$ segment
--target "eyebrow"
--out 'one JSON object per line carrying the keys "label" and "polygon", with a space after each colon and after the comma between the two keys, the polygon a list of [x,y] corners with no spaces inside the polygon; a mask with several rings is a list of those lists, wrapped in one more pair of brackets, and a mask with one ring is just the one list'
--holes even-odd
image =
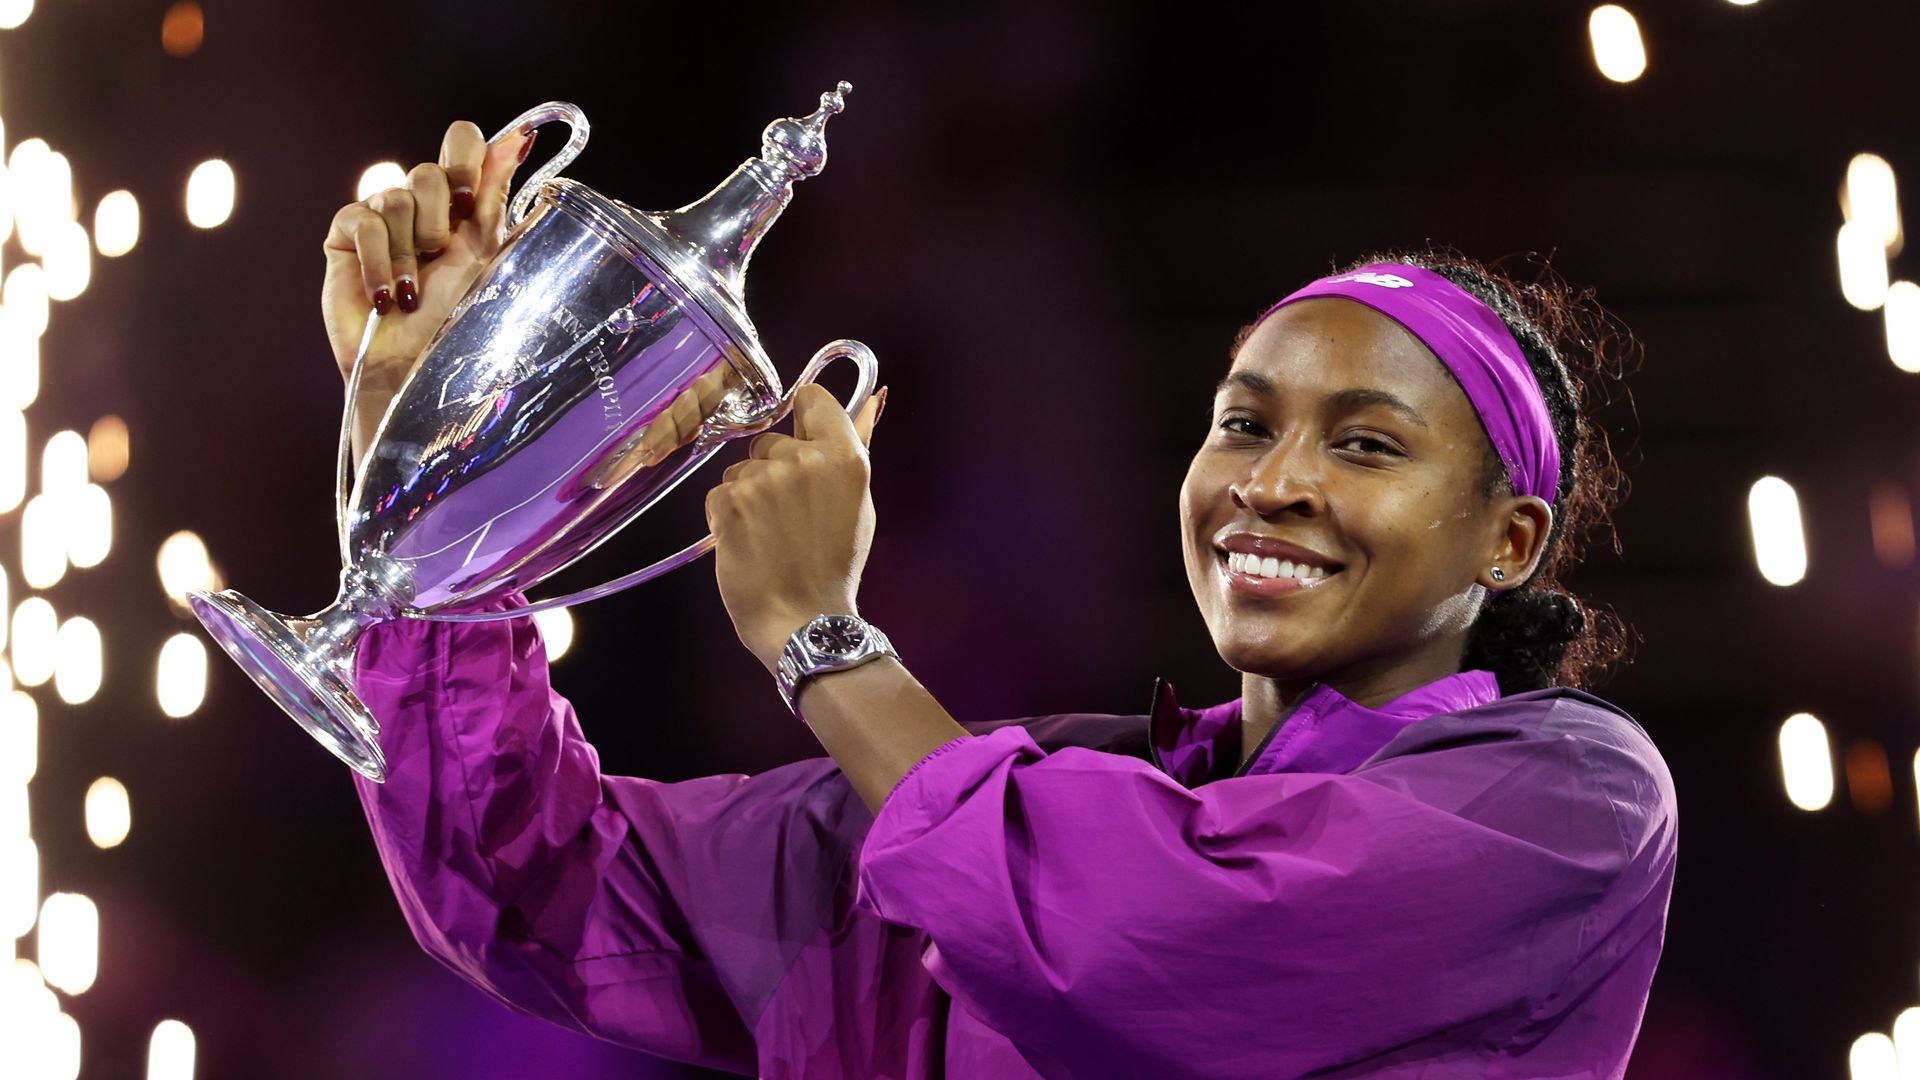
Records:
{"label": "eyebrow", "polygon": [[[1390,392],[1376,388],[1349,388],[1327,396],[1327,403],[1337,409],[1350,410],[1376,406],[1386,408],[1400,415],[1407,420],[1424,428],[1429,426],[1423,416],[1407,402]],[[1216,396],[1236,386],[1240,386],[1261,397],[1272,398],[1278,396],[1278,389],[1272,380],[1256,372],[1245,370],[1236,370],[1228,374],[1216,387]]]}

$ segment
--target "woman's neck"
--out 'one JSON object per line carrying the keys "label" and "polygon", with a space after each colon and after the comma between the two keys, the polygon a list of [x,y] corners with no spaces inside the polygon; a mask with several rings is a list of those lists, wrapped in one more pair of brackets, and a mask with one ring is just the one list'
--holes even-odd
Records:
{"label": "woman's neck", "polygon": [[1243,672],[1240,766],[1244,766],[1278,722],[1299,698],[1317,685],[1326,685],[1358,705],[1372,709],[1446,676],[1459,673],[1464,640],[1381,665],[1360,664],[1312,678],[1278,678]]}

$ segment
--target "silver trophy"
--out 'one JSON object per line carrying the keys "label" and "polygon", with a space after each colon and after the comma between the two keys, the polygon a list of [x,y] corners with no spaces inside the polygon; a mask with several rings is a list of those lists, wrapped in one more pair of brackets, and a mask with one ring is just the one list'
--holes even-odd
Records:
{"label": "silver trophy", "polygon": [[[827,159],[823,128],[852,87],[842,81],[809,117],[774,121],[764,132],[761,156],[747,161],[704,198],[673,212],[643,213],[557,174],[581,152],[590,128],[578,107],[556,101],[522,114],[494,138],[558,119],[573,129],[568,145],[527,181],[508,206],[508,239],[426,348],[378,426],[357,479],[351,469],[352,404],[362,362],[352,369],[340,442],[337,511],[343,565],[340,594],[331,605],[304,619],[275,614],[235,591],[193,593],[191,607],[210,634],[271,698],[334,754],[377,783],[386,775],[376,721],[353,690],[355,645],[368,627],[397,617],[472,622],[508,618],[606,596],[684,565],[713,549],[712,535],[650,566],[584,591],[506,611],[476,611],[507,593],[532,587],[590,552],[649,508],[728,441],[765,430],[788,414],[792,402],[744,310],[744,273],[757,243],[791,199],[794,182],[817,174]],[[859,366],[859,382],[846,408],[856,414],[874,389],[878,363],[864,344],[842,339],[823,348],[801,372],[796,389],[842,356]]]}

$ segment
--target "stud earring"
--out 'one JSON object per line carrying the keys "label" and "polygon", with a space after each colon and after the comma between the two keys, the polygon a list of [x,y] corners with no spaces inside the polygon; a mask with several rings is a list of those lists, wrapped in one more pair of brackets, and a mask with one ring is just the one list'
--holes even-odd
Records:
{"label": "stud earring", "polygon": [[1496,566],[1491,568],[1491,575],[1496,583],[1504,582],[1506,578],[1504,571],[1500,568]]}

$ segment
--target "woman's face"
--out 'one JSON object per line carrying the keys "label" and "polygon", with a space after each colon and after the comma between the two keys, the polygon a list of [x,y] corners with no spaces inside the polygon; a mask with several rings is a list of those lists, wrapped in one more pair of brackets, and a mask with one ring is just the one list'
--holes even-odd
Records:
{"label": "woman's face", "polygon": [[[1354,301],[1317,297],[1290,305],[1265,320],[1243,344],[1216,396],[1212,427],[1192,462],[1181,492],[1183,546],[1190,585],[1222,658],[1240,671],[1282,679],[1391,680],[1410,659],[1452,671],[1497,561],[1512,585],[1524,580],[1545,532],[1545,502],[1482,494],[1490,443],[1467,397],[1433,354],[1398,323]],[[1273,564],[1292,561],[1292,576],[1271,577]],[[1515,513],[1523,500],[1538,508]]]}

